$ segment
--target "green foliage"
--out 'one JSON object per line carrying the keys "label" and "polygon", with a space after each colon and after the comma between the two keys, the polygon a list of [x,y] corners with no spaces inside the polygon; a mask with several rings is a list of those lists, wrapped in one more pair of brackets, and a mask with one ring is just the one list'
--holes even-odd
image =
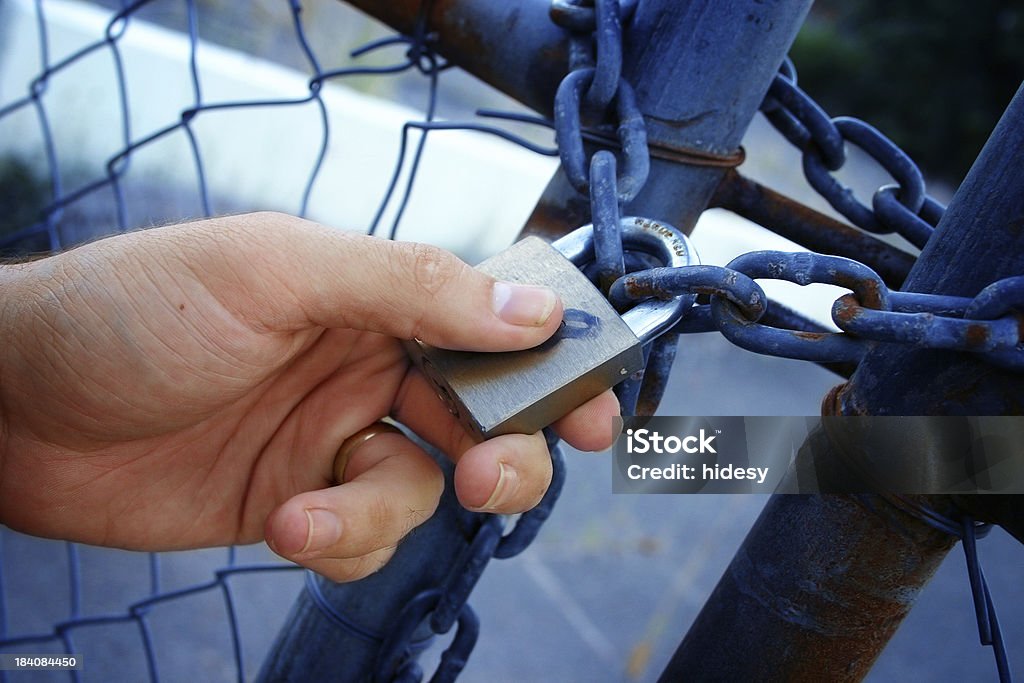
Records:
{"label": "green foliage", "polygon": [[855,0],[819,0],[790,52],[798,69],[800,87],[816,98],[831,115],[852,115],[868,121],[906,150],[930,176],[959,184],[1024,76],[1024,0]]}

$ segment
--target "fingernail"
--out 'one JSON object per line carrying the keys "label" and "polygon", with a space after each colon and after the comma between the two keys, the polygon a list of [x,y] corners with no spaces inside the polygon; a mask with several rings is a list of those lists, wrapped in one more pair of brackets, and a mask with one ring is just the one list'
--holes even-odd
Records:
{"label": "fingernail", "polygon": [[503,463],[498,462],[499,476],[495,488],[487,502],[479,509],[482,511],[488,511],[500,509],[512,495],[516,489],[518,484],[518,474],[515,469]]}
{"label": "fingernail", "polygon": [[337,542],[341,534],[341,525],[336,515],[326,510],[320,509],[305,509],[308,522],[308,528],[306,542],[300,553],[316,552],[325,550]]}
{"label": "fingernail", "polygon": [[493,288],[493,310],[502,320],[513,325],[532,326],[541,326],[545,324],[555,308],[557,297],[554,291],[545,287],[531,286],[496,281]]}

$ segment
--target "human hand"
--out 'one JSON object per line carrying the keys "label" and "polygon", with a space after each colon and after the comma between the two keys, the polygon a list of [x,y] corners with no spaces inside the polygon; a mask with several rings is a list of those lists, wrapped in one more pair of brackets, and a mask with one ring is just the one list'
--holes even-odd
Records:
{"label": "human hand", "polygon": [[[266,540],[276,552],[336,580],[354,580],[375,571],[389,559],[401,538],[435,511],[444,481],[431,458],[402,434],[381,434],[358,446],[347,465],[344,485],[333,482],[332,463],[344,439],[389,414],[457,461],[454,483],[459,500],[470,509],[516,514],[537,504],[551,480],[550,459],[541,435],[507,435],[478,444],[466,434],[408,360],[398,340],[416,337],[438,346],[487,352],[532,347],[552,334],[561,320],[561,304],[545,290],[500,285],[439,249],[346,233],[278,214],[251,214],[120,235],[42,260],[0,269],[0,521],[27,533],[132,549],[165,550]],[[567,442],[587,451],[608,448],[617,402],[607,391],[554,425]]]}

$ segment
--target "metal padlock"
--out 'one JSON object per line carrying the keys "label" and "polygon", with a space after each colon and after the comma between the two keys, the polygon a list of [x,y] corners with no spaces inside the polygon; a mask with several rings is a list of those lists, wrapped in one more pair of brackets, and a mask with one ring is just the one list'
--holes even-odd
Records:
{"label": "metal padlock", "polygon": [[[469,431],[484,439],[505,433],[535,433],[643,367],[643,347],[677,321],[695,301],[691,294],[668,300],[647,300],[620,315],[580,270],[594,260],[593,225],[586,225],[550,244],[531,236],[479,264],[476,268],[502,281],[548,286],[560,294],[564,309],[562,326],[547,341],[529,350],[495,353],[444,350],[416,340],[407,343],[408,352],[450,410]],[[621,220],[624,247],[648,253],[665,266],[681,266],[699,263],[689,240],[671,225],[642,218],[626,217]]]}

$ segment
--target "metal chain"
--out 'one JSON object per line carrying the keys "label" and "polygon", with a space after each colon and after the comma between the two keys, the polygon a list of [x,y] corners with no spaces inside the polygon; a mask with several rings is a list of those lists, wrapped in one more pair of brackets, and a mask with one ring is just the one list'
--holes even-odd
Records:
{"label": "metal chain", "polygon": [[[629,21],[636,6],[636,1],[619,3],[615,0],[552,0],[551,18],[570,32],[570,71],[557,90],[554,111],[554,125],[563,171],[571,185],[582,195],[589,198],[595,243],[595,265],[585,273],[605,292],[625,273],[657,266],[643,254],[623,249],[619,218],[623,205],[635,198],[646,182],[650,163],[646,126],[632,87],[622,76],[622,25]],[[618,385],[615,389],[623,414],[651,415],[659,404],[677,348],[677,335],[661,335],[644,349],[645,367]],[[583,140],[612,142],[620,149],[620,157],[607,149],[599,149],[588,158]]]}
{"label": "metal chain", "polygon": [[[556,91],[555,126],[563,167],[569,180],[582,193],[590,196],[595,231],[596,279],[607,287],[627,271],[620,230],[621,204],[633,198],[646,181],[649,165],[645,127],[631,87],[621,79],[622,55],[621,12],[618,0],[599,0],[595,3],[554,0],[550,16],[571,33],[570,71]],[[435,634],[444,634],[456,627],[455,635],[430,680],[434,683],[455,681],[475,646],[480,624],[467,599],[492,558],[505,559],[519,554],[533,541],[557,500],[565,480],[564,458],[557,437],[547,429],[545,433],[553,464],[552,482],[539,505],[521,516],[506,535],[503,517],[472,515],[477,530],[443,585],[422,591],[407,604],[379,650],[374,680],[419,683],[425,674],[415,658],[424,645],[419,637],[423,623]],[[601,120],[609,110],[613,111],[622,152],[622,165],[611,151],[603,150],[586,159],[583,142],[583,118]]]}
{"label": "metal chain", "polygon": [[551,512],[565,481],[564,458],[556,436],[545,430],[553,467],[552,481],[540,503],[533,509],[521,515],[511,530],[505,533],[505,519],[497,515],[483,515],[467,512],[467,526],[476,525],[477,529],[445,582],[440,586],[424,590],[412,598],[397,618],[394,625],[379,649],[373,680],[417,683],[423,679],[423,672],[415,658],[425,648],[419,628],[425,623],[433,634],[446,634],[455,626],[456,631],[452,641],[441,657],[441,661],[430,679],[431,683],[450,683],[456,679],[468,660],[479,634],[479,620],[468,602],[469,597],[492,558],[505,559],[516,556],[528,547]]}
{"label": "metal chain", "polygon": [[[1024,276],[1008,278],[989,285],[973,298],[894,291],[889,289],[875,272],[858,262],[841,257],[802,252],[757,251],[741,255],[724,267],[707,265],[678,268],[656,268],[627,275],[615,282],[609,292],[613,305],[624,306],[652,296],[662,298],[688,293],[707,296],[710,302],[696,307],[672,329],[678,333],[719,331],[734,344],[761,354],[820,362],[858,362],[875,342],[911,344],[919,347],[981,353],[993,362],[1011,369],[1024,369],[1024,351],[1021,347],[1021,313],[1024,309]],[[754,279],[784,280],[804,285],[817,283],[836,285],[852,291],[833,302],[831,318],[841,332],[813,332],[778,328],[759,323],[770,306],[767,295]]]}
{"label": "metal chain", "polygon": [[[867,123],[850,117],[830,118],[820,106],[797,86],[796,69],[787,58],[772,82],[762,108],[764,115],[785,138],[802,152],[804,173],[811,186],[837,211],[862,230],[875,233],[897,233],[919,248],[923,248],[944,210],[941,204],[926,194],[923,176],[913,161],[885,136]],[[870,208],[855,198],[851,189],[837,180],[832,174],[844,166],[846,160],[845,143],[852,144],[862,149],[898,182],[894,185],[883,185],[874,194]]]}
{"label": "metal chain", "polygon": [[[589,198],[595,237],[595,262],[586,273],[607,293],[611,302],[622,310],[649,297],[667,298],[686,293],[705,297],[672,330],[644,349],[646,368],[616,387],[624,414],[651,414],[656,408],[675,355],[678,333],[718,331],[740,347],[763,354],[828,363],[858,363],[874,343],[900,343],[925,348],[975,352],[1005,367],[1024,371],[1024,275],[992,283],[973,298],[892,291],[870,267],[848,258],[805,252],[758,251],[741,255],[726,266],[659,267],[643,254],[623,250],[619,222],[623,204],[635,198],[646,181],[650,160],[644,121],[629,83],[622,78],[622,25],[636,4],[610,0],[552,0],[551,19],[570,32],[569,71],[556,92],[554,124],[563,171],[575,190]],[[846,117],[831,118],[796,85],[796,71],[787,60],[772,84],[761,110],[785,138],[801,150],[806,180],[840,213],[865,232],[898,234],[923,249],[945,208],[926,194],[923,177],[916,165],[886,137],[865,122]],[[480,624],[466,600],[490,559],[516,556],[533,540],[558,498],[566,472],[557,439],[547,432],[554,465],[553,482],[539,507],[523,515],[507,535],[502,517],[485,518],[443,586],[423,591],[409,602],[379,652],[376,680],[421,681],[424,674],[414,658],[423,645],[413,638],[422,623],[439,635],[457,625],[455,636],[430,681],[454,681],[474,647]],[[784,280],[801,284],[832,284],[851,290],[832,304],[832,319],[840,331],[786,329],[765,324],[771,303],[756,279]],[[861,148],[897,181],[876,190],[869,208],[831,174],[845,165],[847,142]],[[583,138],[617,140],[620,154],[602,148],[587,157]]]}
{"label": "metal chain", "polygon": [[[925,348],[975,352],[1001,367],[1024,371],[1024,277],[1012,277],[991,284],[973,298],[892,291],[871,268],[847,258],[811,253],[763,251],[743,254],[725,266],[692,266],[674,269],[656,268],[623,276],[608,289],[611,301],[621,309],[650,296],[666,298],[683,293],[704,295],[706,303],[695,307],[672,331],[678,333],[718,331],[736,345],[762,354],[827,363],[858,363],[874,343],[900,343]],[[870,125],[848,117],[830,118],[823,109],[796,85],[796,71],[787,59],[770,88],[761,110],[783,136],[802,151],[804,172],[809,183],[837,210],[857,226],[871,232],[896,232],[923,249],[945,208],[926,194],[922,173],[900,149]],[[762,324],[771,304],[754,279],[786,280],[803,285],[818,283],[837,285],[852,291],[833,302],[831,317],[840,332],[785,329]],[[831,174],[845,164],[847,142],[860,147],[898,181],[877,189],[869,209]]]}
{"label": "metal chain", "polygon": [[[762,251],[743,254],[724,266],[694,266],[651,269],[622,276],[608,290],[610,300],[621,309],[648,297],[668,298],[684,293],[703,295],[707,303],[697,305],[673,328],[673,333],[719,331],[734,344],[763,354],[828,363],[858,363],[875,343],[898,343],[923,348],[979,353],[991,362],[1015,371],[1024,371],[1024,276],[1010,277],[991,283],[971,298],[890,290],[874,270],[849,258],[812,253]],[[830,205],[859,228],[873,233],[896,233],[923,250],[946,208],[926,194],[923,176],[913,161],[885,136],[865,122],[847,117],[832,118],[797,86],[796,70],[787,58],[770,88],[761,110],[782,135],[801,151],[805,179]],[[841,332],[787,329],[762,324],[770,306],[767,296],[754,279],[784,280],[803,285],[818,283],[835,285],[851,290],[833,303],[830,317]],[[976,542],[989,529],[965,515],[958,523],[935,515],[917,515],[925,521],[959,537],[963,542],[981,644],[993,647],[1000,682],[1011,681],[1008,657],[994,606],[980,563]],[[831,174],[845,165],[847,142],[861,148],[897,181],[879,188],[869,208]]]}

